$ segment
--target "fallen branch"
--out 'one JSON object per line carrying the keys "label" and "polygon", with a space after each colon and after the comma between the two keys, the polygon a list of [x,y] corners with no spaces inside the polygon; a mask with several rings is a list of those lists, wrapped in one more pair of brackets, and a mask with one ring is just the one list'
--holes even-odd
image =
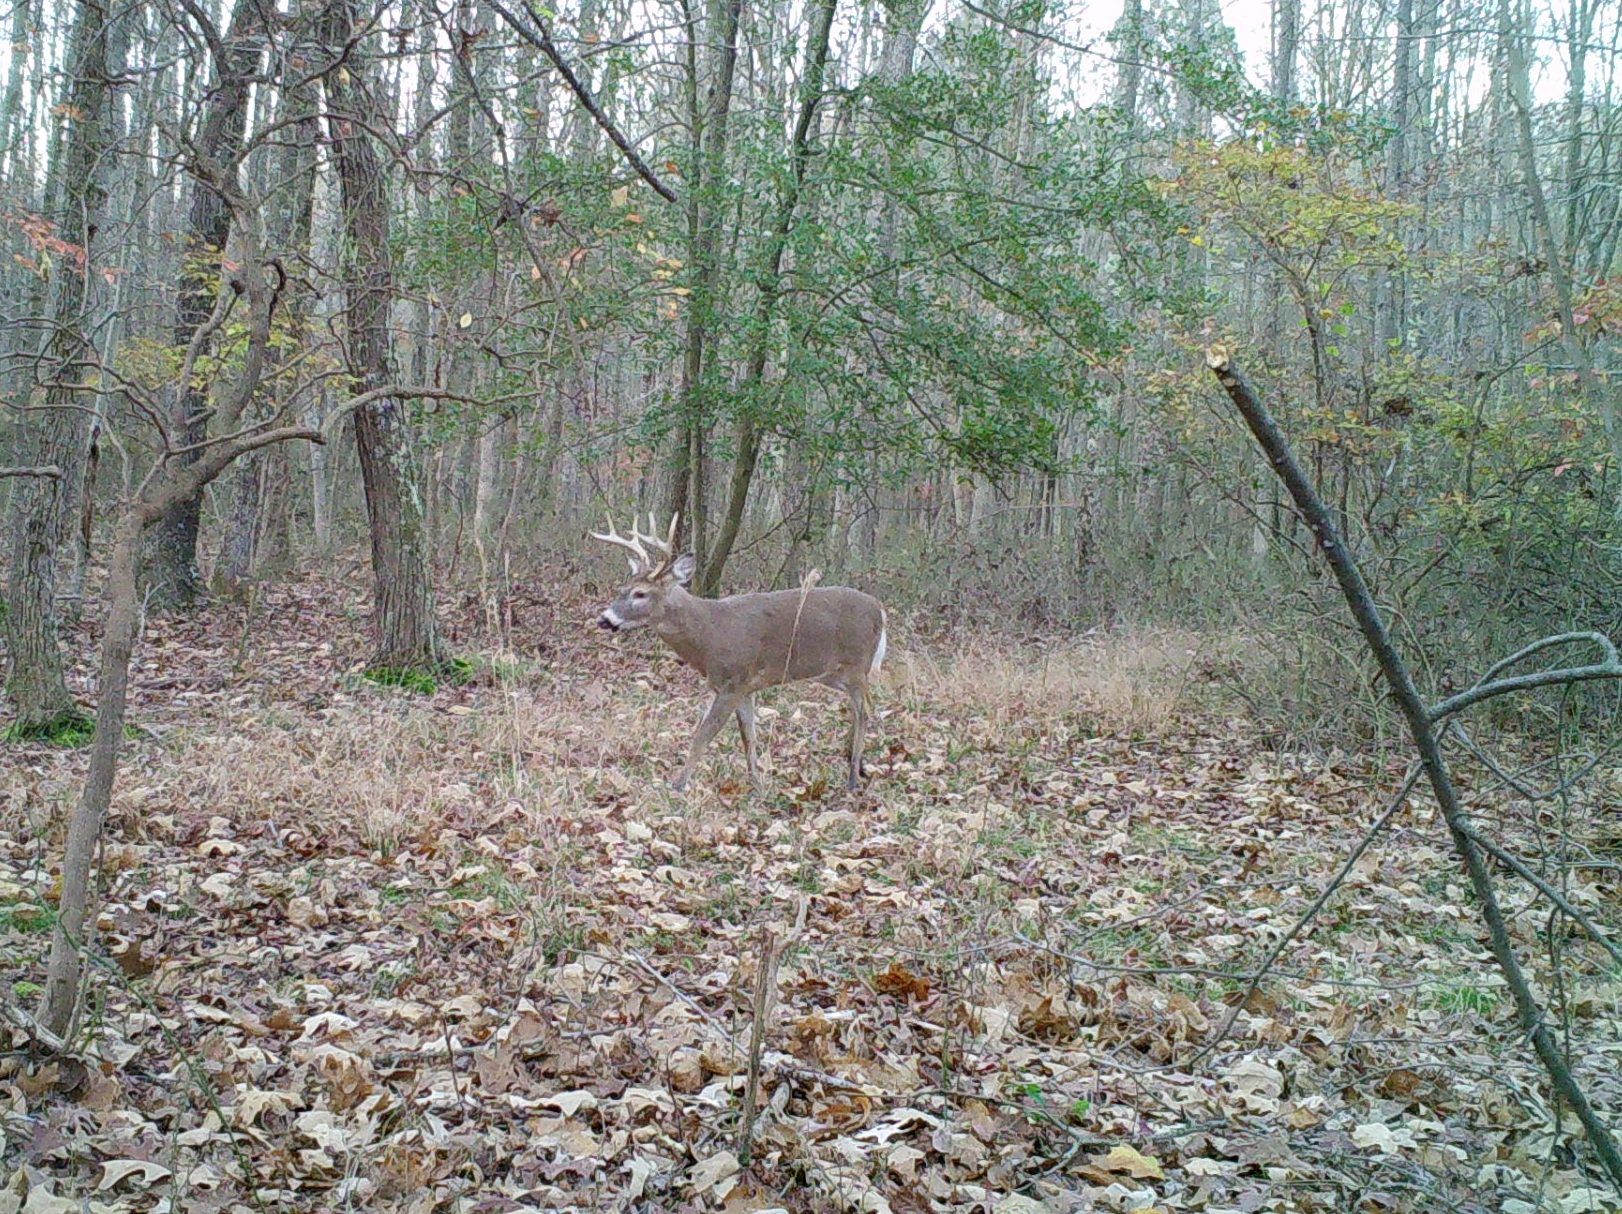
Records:
{"label": "fallen branch", "polygon": [[20,478],[62,479],[63,473],[59,467],[52,465],[43,466],[0,466],[0,479]]}

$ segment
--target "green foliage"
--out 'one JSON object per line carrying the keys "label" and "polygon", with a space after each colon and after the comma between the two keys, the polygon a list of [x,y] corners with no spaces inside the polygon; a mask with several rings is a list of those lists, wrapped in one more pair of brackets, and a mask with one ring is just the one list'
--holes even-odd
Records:
{"label": "green foliage", "polygon": [[431,696],[438,691],[438,680],[434,674],[420,668],[410,667],[373,666],[365,670],[362,677],[373,684],[383,687],[400,688],[420,695]]}
{"label": "green foliage", "polygon": [[432,667],[410,667],[372,666],[362,672],[362,677],[372,684],[383,687],[399,688],[419,695],[430,696],[438,692],[441,680],[453,686],[463,686],[479,676],[478,664],[466,658],[452,657]]}
{"label": "green foliage", "polygon": [[0,733],[0,741],[15,743],[38,743],[70,749],[80,748],[89,744],[94,734],[94,718],[82,712],[68,711],[48,721],[38,722],[15,721]]}

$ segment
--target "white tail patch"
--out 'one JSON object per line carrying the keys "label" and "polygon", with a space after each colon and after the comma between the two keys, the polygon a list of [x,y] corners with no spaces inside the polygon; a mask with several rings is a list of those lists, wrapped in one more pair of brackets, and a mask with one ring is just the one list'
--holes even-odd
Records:
{"label": "white tail patch", "polygon": [[887,615],[881,609],[881,630],[868,673],[870,678],[876,678],[880,671],[881,666],[887,651]]}

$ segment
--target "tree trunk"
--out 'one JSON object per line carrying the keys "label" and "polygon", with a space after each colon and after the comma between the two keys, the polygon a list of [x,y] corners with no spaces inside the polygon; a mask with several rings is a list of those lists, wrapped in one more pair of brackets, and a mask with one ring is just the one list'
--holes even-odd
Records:
{"label": "tree trunk", "polygon": [[72,540],[87,453],[88,420],[93,408],[81,386],[94,378],[95,354],[86,337],[84,319],[92,276],[90,257],[103,200],[98,169],[104,132],[107,64],[107,11],[103,0],[79,0],[68,64],[70,101],[61,116],[62,132],[47,191],[63,202],[57,231],[81,251],[81,264],[69,253],[59,253],[51,268],[49,315],[51,328],[43,363],[42,409],[30,415],[23,428],[20,455],[24,464],[55,466],[63,471],[60,479],[25,478],[14,488],[11,515],[12,543],[8,609],[3,615],[12,667],[7,685],[18,715],[14,727],[17,737],[48,733],[81,715],[66,686],[58,636],[57,586],[59,557]]}
{"label": "tree trunk", "polygon": [[688,545],[701,571],[705,568],[707,536],[706,440],[712,376],[707,349],[719,302],[720,260],[719,238],[726,207],[724,188],[729,120],[737,55],[737,35],[742,0],[717,0],[710,24],[718,27],[707,104],[699,109],[696,53],[689,49],[687,96],[696,162],[695,184],[688,196],[688,258],[693,274],[681,378],[682,455],[678,455],[678,469],[685,471]]}
{"label": "tree trunk", "polygon": [[140,513],[127,508],[117,523],[105,594],[109,606],[103,643],[98,707],[88,773],[76,808],[70,820],[64,851],[57,921],[49,961],[42,1019],[46,1027],[60,1036],[68,1035],[78,997],[81,957],[88,917],[90,871],[111,797],[125,722],[129,670],[141,615],[141,604],[135,569],[143,531]]}
{"label": "tree trunk", "polygon": [[1296,71],[1300,36],[1299,32],[1301,0],[1274,0],[1273,13],[1274,22],[1272,56],[1272,91],[1275,98],[1289,106],[1297,101]]}
{"label": "tree trunk", "polygon": [[[1554,295],[1562,345],[1576,372],[1579,386],[1590,409],[1603,420],[1613,463],[1622,470],[1622,410],[1603,388],[1575,320],[1573,282],[1564,247],[1558,239],[1536,160],[1529,70],[1523,38],[1529,25],[1512,24],[1509,0],[1502,0],[1501,16],[1509,89],[1515,115],[1520,167],[1531,206],[1533,226],[1542,249]],[[1622,515],[1622,497],[1614,508]]]}
{"label": "tree trunk", "polygon": [[[280,491],[289,471],[285,452],[278,448],[243,459],[233,471],[231,496],[216,576],[223,590],[236,594],[252,576],[260,554],[260,540],[266,537],[270,506],[279,506],[286,496]],[[287,96],[283,112],[298,116],[307,106],[310,117],[299,116],[274,160],[279,188],[285,200],[271,225],[273,246],[290,264],[305,254],[311,236],[318,128],[311,89],[299,89]],[[307,334],[307,300],[291,283],[283,304],[288,348],[302,350]],[[289,546],[284,512],[279,512],[278,532],[270,545],[281,558]],[[282,364],[281,346],[270,350],[273,367]]]}
{"label": "tree trunk", "polygon": [[811,148],[810,134],[822,93],[830,33],[837,0],[821,0],[814,17],[799,114],[790,142],[791,175],[779,203],[759,283],[754,320],[754,342],[740,392],[744,411],[738,426],[737,446],[724,519],[710,557],[700,568],[699,594],[712,595],[718,591],[723,571],[739,533],[760,451],[762,425],[758,399],[771,346],[771,330],[779,294],[782,263],[803,189]]}
{"label": "tree trunk", "polygon": [[[422,503],[404,404],[385,397],[362,406],[353,415],[352,428],[360,463],[369,524],[377,633],[374,665],[397,670],[439,666],[443,658],[429,577]],[[371,136],[355,119],[367,118],[365,61],[352,55],[347,66],[336,65],[323,81],[329,97],[329,128],[345,216],[348,365],[361,393],[392,382],[393,359],[389,323],[394,288],[389,239],[389,210],[382,170]],[[357,0],[333,0],[323,17],[324,40],[329,49],[350,45],[356,21]]]}
{"label": "tree trunk", "polygon": [[[242,148],[252,76],[262,52],[258,28],[263,8],[256,0],[240,0],[227,35],[227,60],[216,65],[217,79],[209,92],[195,142],[198,159],[217,165],[233,175]],[[216,189],[199,177],[192,181],[175,328],[175,344],[185,349],[213,311],[219,282],[219,268],[230,234],[230,210]],[[141,575],[148,607],[158,611],[189,608],[203,593],[196,559],[202,504],[201,494],[175,504],[145,537]],[[186,376],[177,387],[168,431],[171,444],[192,447],[206,436],[210,389],[204,376]],[[183,462],[194,462],[199,453],[193,449],[180,457]]]}

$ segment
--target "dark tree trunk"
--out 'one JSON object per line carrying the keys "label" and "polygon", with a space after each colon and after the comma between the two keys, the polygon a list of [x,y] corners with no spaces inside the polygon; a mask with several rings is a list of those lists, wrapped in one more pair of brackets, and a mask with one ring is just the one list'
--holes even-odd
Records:
{"label": "dark tree trunk", "polygon": [[[239,0],[227,37],[229,63],[216,68],[223,74],[208,94],[195,143],[197,158],[234,172],[233,164],[242,149],[251,77],[261,54],[259,23],[263,7],[254,0]],[[192,180],[175,330],[175,344],[185,347],[202,326],[214,307],[220,260],[230,235],[230,212],[222,196],[200,176]],[[175,504],[145,535],[141,573],[149,610],[171,610],[191,606],[203,592],[196,560],[202,502],[201,494]],[[200,377],[190,376],[178,386],[169,425],[171,443],[191,447],[206,437],[210,386]],[[184,462],[196,461],[195,449],[181,456]]]}
{"label": "dark tree trunk", "polygon": [[23,464],[59,467],[60,478],[23,478],[13,490],[11,568],[4,622],[11,662],[7,686],[18,714],[14,728],[19,736],[47,732],[80,714],[66,686],[58,638],[57,581],[59,555],[73,542],[72,530],[78,522],[78,491],[83,479],[92,406],[80,386],[94,378],[95,352],[87,339],[83,320],[89,299],[90,253],[103,200],[98,169],[104,133],[107,63],[107,11],[103,0],[81,0],[77,10],[68,66],[69,105],[63,110],[61,135],[46,192],[60,203],[58,233],[81,250],[83,261],[63,252],[52,263],[49,303],[50,331],[43,361],[42,409],[29,415],[22,431],[19,454]]}
{"label": "dark tree trunk", "polygon": [[[392,669],[431,667],[442,661],[426,556],[424,520],[406,414],[401,400],[383,397],[356,410],[352,422],[368,511],[378,642],[373,664]],[[389,213],[382,168],[371,137],[355,120],[372,113],[364,62],[352,54],[346,66],[337,66],[324,78],[329,101],[329,127],[343,205],[346,266],[348,362],[359,392],[372,391],[394,380],[388,311],[395,295],[389,241]],[[335,0],[324,15],[324,38],[331,49],[350,45],[355,24],[355,0]]]}

